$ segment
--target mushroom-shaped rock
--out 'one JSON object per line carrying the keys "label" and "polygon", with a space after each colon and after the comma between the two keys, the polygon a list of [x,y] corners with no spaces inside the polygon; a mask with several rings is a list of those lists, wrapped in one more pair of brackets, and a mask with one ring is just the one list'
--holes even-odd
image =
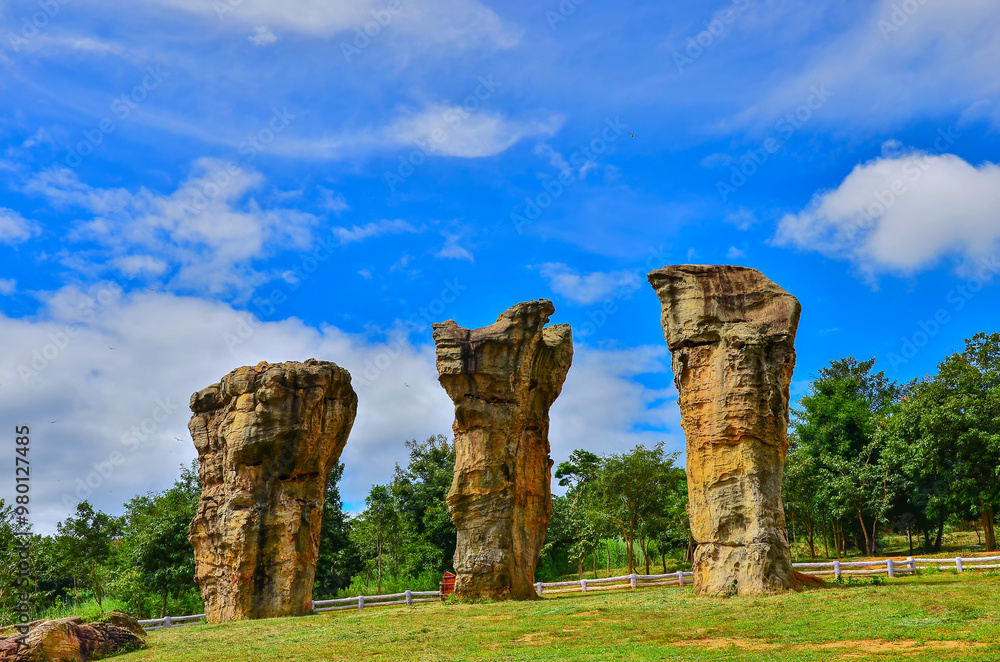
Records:
{"label": "mushroom-shaped rock", "polygon": [[453,319],[433,326],[440,382],[455,404],[454,432],[456,455],[455,475],[447,500],[457,530],[455,595],[463,599],[535,598],[534,573],[551,513],[551,465],[548,435],[550,406],[558,396],[573,358],[572,335],[569,325],[545,326],[555,307],[548,300],[520,303],[501,314],[494,325],[472,330],[459,327]]}
{"label": "mushroom-shaped rock", "polygon": [[706,594],[758,594],[789,589],[793,578],[781,496],[782,475],[788,443],[789,387],[795,363],[794,340],[801,308],[797,300],[755,269],[733,266],[677,265],[653,271],[647,276],[661,301],[663,331],[672,357],[673,370],[686,440],[690,523],[697,546],[694,557],[695,592]]}
{"label": "mushroom-shaped rock", "polygon": [[330,362],[308,360],[239,368],[192,396],[189,429],[199,454],[202,494],[188,534],[195,550],[196,573],[209,623],[306,614],[312,611],[312,591],[318,553],[325,488],[329,474],[342,453],[355,418],[357,403],[349,372]]}

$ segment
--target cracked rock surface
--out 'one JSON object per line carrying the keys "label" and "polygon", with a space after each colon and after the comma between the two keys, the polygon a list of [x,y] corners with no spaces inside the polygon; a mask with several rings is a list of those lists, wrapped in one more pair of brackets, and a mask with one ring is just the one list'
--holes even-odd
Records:
{"label": "cracked rock surface", "polygon": [[573,358],[572,334],[569,325],[544,326],[555,309],[550,300],[539,300],[515,305],[500,316],[494,325],[472,330],[460,327],[453,320],[433,325],[439,381],[454,402],[456,414],[453,428],[456,452],[455,474],[447,502],[457,529],[455,594],[464,599],[535,598],[534,573],[551,513],[551,465],[548,440],[549,408],[558,396]]}
{"label": "cracked rock surface", "polygon": [[788,443],[789,387],[795,363],[794,340],[801,308],[796,299],[755,269],[731,266],[676,265],[654,271],[647,275],[661,302],[664,335],[672,355],[672,365],[686,439],[690,523],[697,546],[694,556],[695,592],[703,594],[758,594],[789,589],[793,577],[781,496],[782,475]]}
{"label": "cracked rock surface", "polygon": [[236,369],[215,384],[192,395],[190,405],[193,415],[188,425],[199,455],[202,495],[188,533],[195,550],[196,574],[209,623],[310,613],[327,477],[343,451],[356,414],[357,402],[349,373],[335,364],[311,359],[305,362],[265,363]]}

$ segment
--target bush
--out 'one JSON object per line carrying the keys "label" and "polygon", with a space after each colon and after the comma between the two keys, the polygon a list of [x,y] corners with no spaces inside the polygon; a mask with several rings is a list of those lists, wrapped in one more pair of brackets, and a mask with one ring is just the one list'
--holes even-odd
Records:
{"label": "bush", "polygon": [[407,590],[420,591],[429,591],[438,590],[442,575],[433,571],[425,571],[414,577],[399,577],[383,576],[381,588],[381,593],[378,590],[378,584],[362,575],[358,575],[353,578],[350,586],[337,592],[336,598],[355,597],[360,595],[373,596],[379,594],[387,594],[401,593]]}

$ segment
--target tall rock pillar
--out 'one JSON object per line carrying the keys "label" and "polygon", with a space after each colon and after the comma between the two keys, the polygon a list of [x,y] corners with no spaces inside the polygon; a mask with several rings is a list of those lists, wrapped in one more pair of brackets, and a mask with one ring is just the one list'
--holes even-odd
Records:
{"label": "tall rock pillar", "polygon": [[189,429],[199,454],[202,495],[188,533],[195,550],[196,573],[209,623],[310,613],[327,478],[344,448],[356,414],[357,402],[349,373],[333,363],[311,360],[239,368],[192,396]]}
{"label": "tall rock pillar", "polygon": [[472,330],[459,327],[453,319],[433,326],[440,382],[455,404],[456,416],[453,428],[456,452],[455,475],[447,500],[457,531],[455,594],[466,599],[535,598],[534,573],[551,513],[551,465],[548,440],[549,408],[558,396],[572,361],[572,341],[570,325],[545,326],[555,307],[547,300],[519,303],[502,314],[494,325]]}
{"label": "tall rock pillar", "polygon": [[694,557],[695,592],[703,594],[758,594],[789,589],[793,577],[781,496],[782,476],[788,443],[789,387],[795,362],[794,341],[801,308],[796,299],[756,270],[732,266],[677,265],[650,272],[648,278],[661,301],[663,331],[672,356],[673,371],[686,438],[690,523],[697,546]]}

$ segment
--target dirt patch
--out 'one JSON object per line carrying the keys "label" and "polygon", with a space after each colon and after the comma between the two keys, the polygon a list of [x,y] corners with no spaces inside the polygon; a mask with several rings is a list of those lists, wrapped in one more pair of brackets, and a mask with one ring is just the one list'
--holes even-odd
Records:
{"label": "dirt patch", "polygon": [[515,640],[515,643],[536,644],[545,644],[549,642],[545,641],[551,636],[549,632],[539,632],[535,633],[529,633]]}
{"label": "dirt patch", "polygon": [[687,646],[710,649],[715,649],[735,647],[742,650],[760,651],[765,650],[771,650],[782,646],[776,643],[770,643],[760,640],[747,639],[723,637],[724,638],[711,638],[705,637],[697,639],[683,640],[673,642],[669,642],[668,645],[682,646]]}
{"label": "dirt patch", "polygon": [[849,648],[861,653],[923,652],[935,650],[952,650],[961,649],[965,650],[985,647],[986,644],[972,642],[952,640],[938,640],[919,642],[912,640],[891,641],[873,640],[850,640],[823,644],[803,645],[798,647],[810,650],[823,650]]}
{"label": "dirt patch", "polygon": [[821,587],[826,585],[826,582],[820,577],[804,573],[793,571],[792,584],[793,588],[797,590],[807,586],[816,587]]}

